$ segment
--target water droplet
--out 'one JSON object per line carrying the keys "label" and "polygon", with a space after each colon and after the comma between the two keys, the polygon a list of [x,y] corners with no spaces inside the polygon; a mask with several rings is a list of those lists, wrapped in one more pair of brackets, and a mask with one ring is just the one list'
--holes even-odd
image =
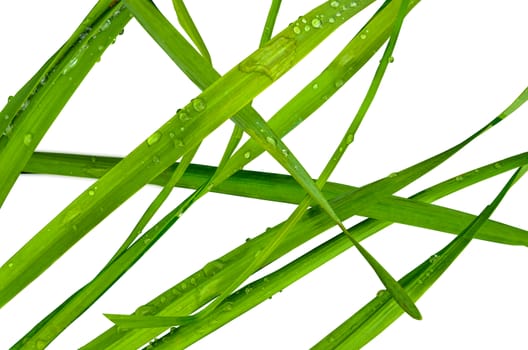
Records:
{"label": "water droplet", "polygon": [[350,7],[357,7],[357,3],[355,2],[351,2],[350,5]]}
{"label": "water droplet", "polygon": [[4,117],[5,120],[7,120],[11,117],[7,114],[5,114]]}
{"label": "water droplet", "polygon": [[332,17],[331,16],[328,20],[329,23],[335,23],[335,19]]}
{"label": "water droplet", "polygon": [[8,268],[11,268],[15,265],[13,263],[9,263],[8,266]]}
{"label": "water droplet", "polygon": [[319,85],[316,83],[315,82],[312,86],[313,89],[315,90],[319,88]]}
{"label": "water droplet", "polygon": [[289,151],[286,149],[282,149],[281,151],[283,155],[287,157],[289,155]]}
{"label": "water droplet", "polygon": [[30,102],[29,98],[28,100],[25,100],[20,109],[22,111],[26,110],[30,103]]}
{"label": "water droplet", "polygon": [[341,12],[337,12],[335,16],[337,17],[341,17],[342,16]]}
{"label": "water droplet", "polygon": [[206,108],[206,104],[204,100],[200,98],[197,98],[192,100],[192,105],[195,111],[200,112],[204,111]]}
{"label": "water droplet", "polygon": [[267,135],[266,140],[270,145],[275,146],[276,146],[276,141],[273,137],[269,136],[268,137]]}
{"label": "water droplet", "polygon": [[45,349],[47,345],[47,342],[44,340],[40,339],[36,341],[36,349],[41,350]]}
{"label": "water droplet", "polygon": [[191,285],[196,286],[197,284],[196,278],[192,277],[191,276],[190,283]]}
{"label": "water droplet", "polygon": [[321,20],[317,18],[314,18],[311,22],[313,28],[320,28],[322,24]]}
{"label": "water droplet", "polygon": [[346,137],[346,141],[345,139],[346,144],[351,144],[354,140],[354,136],[352,134],[348,134]]}
{"label": "water droplet", "polygon": [[249,151],[244,153],[244,158],[249,159],[251,157],[251,153]]}
{"label": "water droplet", "polygon": [[302,31],[298,26],[294,26],[293,28],[293,32],[296,34],[300,34]]}
{"label": "water droplet", "polygon": [[337,1],[331,1],[330,4],[331,7],[336,8],[340,6],[340,3]]}
{"label": "water droplet", "polygon": [[246,287],[244,290],[245,294],[247,294],[251,293],[252,289],[251,287]]}
{"label": "water droplet", "polygon": [[226,302],[224,306],[223,305],[222,309],[224,312],[228,312],[232,310],[233,308],[233,303],[231,302]]}
{"label": "water droplet", "polygon": [[176,114],[177,114],[179,119],[183,122],[189,121],[191,119],[187,113],[182,110],[178,110]]}
{"label": "water droplet", "polygon": [[307,25],[304,27],[305,32],[306,31],[307,32],[311,30],[311,26]]}
{"label": "water droplet", "polygon": [[392,56],[390,57],[389,58],[388,62],[391,63],[395,62],[394,61],[394,57]]}
{"label": "water droplet", "polygon": [[111,20],[109,19],[105,21],[102,26],[101,25],[100,31],[105,31],[111,24]]}
{"label": "water droplet", "polygon": [[494,168],[498,169],[502,168],[502,164],[499,162],[498,162],[494,164]]}
{"label": "water droplet", "polygon": [[188,283],[185,282],[181,283],[180,289],[183,291],[185,291],[187,288],[187,284]]}
{"label": "water droplet", "polygon": [[66,74],[67,73],[74,67],[75,67],[78,62],[78,58],[76,57],[75,57],[71,59],[65,67],[62,72],[62,74]]}
{"label": "water droplet", "polygon": [[156,154],[154,157],[153,155],[152,161],[155,165],[156,164],[160,163],[160,159]]}
{"label": "water droplet", "polygon": [[339,80],[336,80],[335,84],[334,84],[336,88],[339,88],[343,86],[344,85],[344,81],[341,79],[337,79]]}
{"label": "water droplet", "polygon": [[463,176],[458,176],[454,179],[458,182],[459,182],[463,180],[464,179]]}
{"label": "water droplet", "polygon": [[362,39],[363,40],[367,38],[367,35],[363,33],[360,35],[361,40]]}
{"label": "water droplet", "polygon": [[162,302],[162,304],[166,303],[167,299],[166,296],[161,296],[159,300],[161,304]]}
{"label": "water droplet", "polygon": [[88,195],[90,196],[94,196],[95,194],[95,190],[91,189],[88,191]]}
{"label": "water droplet", "polygon": [[150,147],[159,141],[161,137],[161,133],[157,131],[154,133],[149,137],[148,136],[147,143]]}
{"label": "water droplet", "polygon": [[184,147],[185,145],[184,141],[181,139],[175,139],[173,143],[175,145],[173,146],[180,147]]}
{"label": "water droplet", "polygon": [[157,309],[158,308],[153,305],[148,304],[141,306],[140,307],[136,309],[135,314],[137,315],[144,316],[153,315],[156,313]]}
{"label": "water droplet", "polygon": [[209,277],[216,275],[219,271],[223,269],[225,264],[219,260],[215,260],[205,265],[203,269],[205,275]]}
{"label": "water droplet", "polygon": [[27,133],[24,137],[24,141],[23,139],[24,145],[29,146],[30,146],[33,140],[33,135],[31,133]]}
{"label": "water droplet", "polygon": [[307,23],[307,20],[305,18],[301,18],[301,22],[305,24]]}
{"label": "water droplet", "polygon": [[433,264],[439,257],[437,254],[432,255],[429,259],[428,258],[429,263]]}
{"label": "water droplet", "polygon": [[391,173],[388,177],[390,178],[394,178],[398,176],[399,174],[396,172]]}
{"label": "water droplet", "polygon": [[376,297],[382,297],[386,292],[386,290],[382,289],[384,290],[380,290],[376,293]]}
{"label": "water droplet", "polygon": [[7,100],[8,102],[8,103],[12,100],[14,96],[8,96]]}

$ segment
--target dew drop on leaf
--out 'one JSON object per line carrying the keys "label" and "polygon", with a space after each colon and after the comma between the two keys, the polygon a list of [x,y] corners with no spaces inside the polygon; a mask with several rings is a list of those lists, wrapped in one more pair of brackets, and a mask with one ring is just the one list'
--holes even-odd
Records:
{"label": "dew drop on leaf", "polygon": [[339,1],[331,1],[330,4],[331,7],[336,8],[340,6],[340,5]]}
{"label": "dew drop on leaf", "polygon": [[29,146],[30,146],[33,140],[33,135],[31,133],[27,133],[24,137],[24,141],[23,139],[24,145]]}
{"label": "dew drop on leaf", "polygon": [[149,137],[148,136],[147,143],[150,147],[159,141],[161,137],[161,133],[157,131],[154,133]]}
{"label": "dew drop on leaf", "polygon": [[249,159],[251,157],[251,153],[249,151],[244,153],[244,158]]}
{"label": "dew drop on leaf", "polygon": [[293,28],[293,32],[296,34],[300,34],[302,32],[300,28],[298,26],[294,26]]}
{"label": "dew drop on leaf", "polygon": [[275,146],[276,146],[276,141],[273,137],[269,136],[268,137],[267,135],[266,140],[270,145]]}
{"label": "dew drop on leaf", "polygon": [[200,98],[197,98],[192,100],[192,105],[195,111],[197,112],[201,112],[205,110],[206,108],[206,104],[204,100]]}

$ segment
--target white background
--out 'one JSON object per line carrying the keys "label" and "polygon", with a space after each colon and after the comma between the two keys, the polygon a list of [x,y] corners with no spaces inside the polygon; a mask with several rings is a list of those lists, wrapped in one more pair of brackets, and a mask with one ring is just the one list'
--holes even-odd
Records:
{"label": "white background", "polygon": [[[528,81],[528,6],[525,0],[497,1],[484,0],[448,1],[425,0],[407,18],[383,85],[352,146],[331,180],[360,186],[449,148],[491,120],[525,88]],[[124,156],[199,92],[133,20],[84,81],[37,149],[41,150]],[[510,247],[475,241],[418,304],[425,319],[421,323],[404,316],[368,345],[367,349],[527,349],[526,329],[528,309],[526,271],[528,252],[524,247]],[[101,313],[127,313],[228,250],[284,219],[294,208],[290,206],[211,194],[199,202],[122,280],[52,344],[49,349],[71,349],[82,345],[111,325]],[[191,348],[196,349],[307,349],[373,297],[381,285],[357,252],[351,250]],[[126,236],[158,189],[150,186],[141,191],[83,239],[55,265],[0,311],[0,349],[8,348],[57,305],[94,276]],[[95,1],[48,1],[3,2],[0,6],[0,99],[13,95],[70,35]],[[42,176],[21,176],[0,212],[0,264],[6,260],[92,182],[87,180]],[[189,8],[211,52],[215,67],[223,74],[257,47],[269,1],[209,1],[188,1]],[[378,61],[374,59],[304,125],[284,139],[313,177],[317,175],[359,105]],[[522,109],[420,181],[400,193],[406,196],[437,182],[507,156],[526,151],[527,107]],[[398,279],[453,238],[449,235],[394,224],[364,244]],[[377,3],[364,14],[344,26],[310,56],[255,100],[255,107],[267,118],[328,64],[337,53],[375,11]],[[450,207],[478,214],[507,180],[506,174],[437,202]],[[521,180],[492,218],[528,230],[526,210],[528,179]],[[195,161],[212,164],[218,161],[232,126],[226,124],[205,142]],[[284,1],[276,27],[280,29],[319,3],[316,1]],[[266,155],[247,168],[281,172],[281,168]],[[190,192],[176,189],[165,212]],[[170,1],[156,2],[174,22]],[[312,246],[337,233],[336,229],[308,245]]]}

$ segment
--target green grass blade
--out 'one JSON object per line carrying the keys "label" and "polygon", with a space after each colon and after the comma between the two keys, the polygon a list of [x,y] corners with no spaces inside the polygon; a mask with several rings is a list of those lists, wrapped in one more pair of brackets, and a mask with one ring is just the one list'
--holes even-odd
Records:
{"label": "green grass blade", "polygon": [[[312,31],[308,34],[297,35],[292,28],[288,28],[278,35],[264,47],[251,55],[188,104],[115,167],[77,198],[37,234],[0,268],[0,279],[5,282],[0,287],[0,306],[4,305],[31,282],[98,223],[144,185],[157,176],[177,159],[194,148],[211,132],[246,105],[268,86],[288,70],[308,53],[335,28],[322,27],[320,31]],[[324,207],[329,208],[324,198],[310,180],[307,189],[317,194]],[[315,10],[325,14],[336,10],[330,6],[324,6]],[[146,4],[128,0],[127,6],[130,10],[136,5],[140,7]],[[157,16],[152,17],[147,14],[147,22],[157,25]],[[288,157],[287,162],[291,168],[295,163],[293,157]],[[356,11],[343,12],[344,17],[351,17]],[[310,12],[309,16],[314,17],[316,13]],[[160,162],[151,162],[155,158]]]}
{"label": "green grass blade", "polygon": [[[481,227],[489,218],[512,186],[527,170],[525,165],[515,173],[492,202],[473,220],[469,226],[444,248],[404,277],[401,282],[412,297],[416,300],[428,290],[456,259],[467,246]],[[386,328],[400,316],[401,312],[394,308],[393,301],[382,293],[317,344],[313,349],[343,349],[360,348]]]}
{"label": "green grass blade", "polygon": [[[175,309],[182,313],[190,313],[219,294],[232,279],[239,275],[254,258],[256,252],[260,251],[269,245],[278,231],[276,227],[220,258],[211,262],[202,270],[197,272],[145,305],[156,310],[156,314],[167,315],[176,314]],[[503,166],[497,167],[493,164],[480,168],[461,179],[454,178],[433,187],[414,196],[415,200],[422,200],[430,202],[480,181],[526,163],[528,158],[524,157],[502,162]],[[292,232],[289,238],[264,265],[268,263],[327,229],[330,225],[328,217],[318,211],[307,215]],[[161,330],[135,330],[123,333],[112,328],[88,345],[85,349],[96,349],[114,344],[126,344],[131,347],[138,346],[156,336]],[[309,267],[318,266],[331,259],[341,252],[351,247],[351,240],[342,233],[327,246],[322,249],[323,255],[318,255],[315,261],[308,260],[298,264],[294,272],[287,272],[291,276],[303,276],[297,270],[301,269],[307,273],[311,271]],[[473,220],[473,216],[457,216],[453,210],[449,215],[427,214],[422,217],[426,221],[436,218],[438,226],[426,227],[452,233],[457,233],[463,230],[465,225]],[[489,220],[478,233],[478,238],[487,239],[502,231],[504,239],[514,238],[518,244],[528,245],[528,232],[515,228],[497,225]],[[369,219],[351,230],[359,241],[386,227],[392,223]],[[183,326],[193,329],[195,324],[207,325],[206,321],[222,312],[217,309],[211,314],[188,325]],[[345,218],[351,213],[347,210],[350,206],[350,202],[341,202],[335,207]],[[186,288],[192,283],[197,289]],[[277,282],[283,288],[288,285]],[[408,215],[408,211],[404,208],[403,213]],[[443,225],[450,222],[450,228]],[[326,225],[320,219],[326,220]]]}
{"label": "green grass blade", "polygon": [[114,255],[111,260],[112,261],[125,251],[130,245],[143,231],[152,218],[171,193],[172,190],[181,178],[188,168],[199,147],[196,147],[194,150],[184,155],[181,162],[175,170],[170,178],[164,186],[162,190],[151,203],[130,234]]}
{"label": "green grass blade", "polygon": [[281,4],[281,0],[272,0],[272,1],[265,24],[263,32],[261,38],[259,46],[262,46],[271,39],[276,20]]}
{"label": "green grass blade", "polygon": [[186,323],[195,318],[192,317],[174,317],[160,316],[152,317],[154,316],[149,316],[133,315],[135,316],[112,314],[104,314],[107,318],[119,327],[128,329],[133,328],[167,328],[174,324]]}
{"label": "green grass blade", "polygon": [[128,13],[121,11],[120,6],[112,7],[111,1],[100,1],[66,43],[20,91],[3,110],[3,117],[8,116],[9,123],[6,128],[2,128],[3,135],[0,141],[0,204],[1,207],[24,166],[42,138],[54,121],[66,103],[91,69],[100,58],[105,49],[113,42],[122,29],[130,19]]}
{"label": "green grass blade", "polygon": [[207,48],[184,3],[183,0],[173,0],[172,2],[177,15],[178,20],[180,24],[185,31],[189,36],[200,52],[204,59],[211,63],[211,57]]}

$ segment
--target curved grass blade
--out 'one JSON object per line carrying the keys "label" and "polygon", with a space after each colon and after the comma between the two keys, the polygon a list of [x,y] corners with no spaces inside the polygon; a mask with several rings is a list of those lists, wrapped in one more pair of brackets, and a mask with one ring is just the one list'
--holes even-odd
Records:
{"label": "curved grass blade", "polygon": [[[486,222],[515,182],[519,180],[528,169],[528,166],[523,166],[517,170],[493,201],[472,221],[470,225],[445,247],[404,277],[401,282],[412,297],[416,300],[428,290],[464,250],[481,227]],[[401,315],[400,311],[394,308],[394,302],[390,297],[381,293],[377,297],[317,344],[313,349],[353,349],[360,348],[366,344],[385,329]]]}
{"label": "curved grass blade", "polygon": [[211,57],[207,48],[184,3],[183,0],[172,0],[173,5],[179,22],[182,27],[189,36],[200,52],[204,59],[211,63]]}
{"label": "curved grass blade", "polygon": [[[275,227],[224,256],[209,263],[202,269],[144,305],[156,315],[172,315],[176,311],[190,313],[219,295],[232,278],[235,278],[254,259],[255,253],[267,246],[277,233],[279,227]],[[501,161],[501,167],[497,167],[495,163],[472,171],[461,179],[454,178],[432,187],[412,197],[416,200],[430,202],[478,182],[528,162],[528,156]],[[280,278],[277,282],[275,292],[279,291],[294,281],[352,246],[351,241],[345,234],[341,234],[320,249],[316,249],[313,256],[308,256],[287,272],[289,279],[284,280]],[[328,217],[317,211],[313,213],[309,212],[293,231],[289,238],[263,266],[267,264],[310,239],[331,226]],[[121,346],[139,347],[164,330],[140,329],[123,331],[113,327],[85,347],[85,349],[114,348]],[[437,223],[435,227],[425,225],[424,227],[451,233],[457,233],[463,230],[465,225],[473,220],[473,215],[457,216],[455,211],[445,215],[427,213],[423,217],[425,221],[435,218]],[[497,225],[489,220],[478,233],[478,239],[487,239],[498,234],[504,239],[516,238],[510,243],[528,245],[528,232],[515,228]],[[392,221],[386,222],[369,218],[350,230],[359,241],[390,225]],[[186,340],[180,337],[184,328],[194,329],[197,324],[205,327],[215,329],[221,325],[206,322],[216,315],[223,318],[222,305],[229,304],[229,309],[234,308],[227,300],[210,315],[179,328],[177,344],[185,344]],[[333,203],[341,216],[347,217],[354,213],[347,212],[351,202]],[[201,336],[190,330],[189,337],[194,339]],[[192,284],[196,287],[192,289],[186,287]],[[402,213],[409,214],[405,208]],[[244,288],[242,294],[248,289]],[[327,224],[320,220],[325,220]]]}
{"label": "curved grass blade", "polygon": [[[252,54],[183,108],[172,118],[133,151],[120,163],[78,197],[49,223],[0,268],[0,280],[5,282],[0,287],[0,307],[10,300],[117,207],[148,182],[157,176],[177,159],[200,143],[203,139],[231,116],[235,114],[300,60],[331,32],[333,28],[323,28],[310,34],[296,35],[292,28],[287,28],[261,49]],[[311,180],[298,176],[298,180],[303,180],[307,190],[316,196],[322,205],[329,213],[333,212]],[[284,164],[293,169],[293,164],[298,164],[293,157],[281,156]],[[328,6],[324,6],[313,11],[325,12],[336,10]],[[130,11],[136,1],[126,1],[127,7]],[[343,12],[343,16],[349,17],[353,15],[354,11]],[[280,143],[267,146],[270,151]],[[160,161],[156,163],[150,161],[156,156]],[[154,27],[159,23],[150,22]],[[316,13],[309,12],[312,18]]]}

